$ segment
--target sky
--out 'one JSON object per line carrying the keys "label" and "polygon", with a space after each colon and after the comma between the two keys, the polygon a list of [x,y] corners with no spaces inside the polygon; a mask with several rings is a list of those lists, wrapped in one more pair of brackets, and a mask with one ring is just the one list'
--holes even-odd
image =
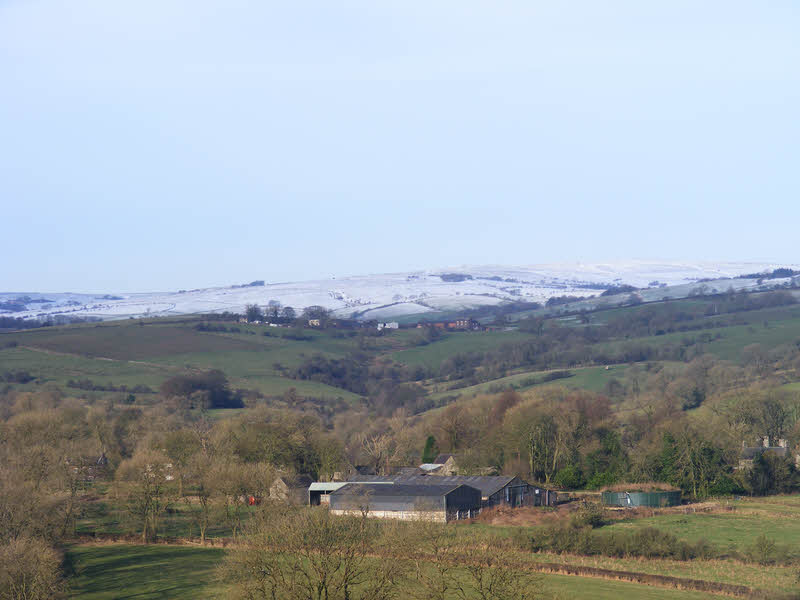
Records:
{"label": "sky", "polygon": [[164,291],[263,280],[277,282],[477,264],[525,264],[626,259],[737,260],[798,262],[797,233],[800,215],[800,4],[795,0],[741,1],[395,1],[71,0],[0,0],[0,291]]}

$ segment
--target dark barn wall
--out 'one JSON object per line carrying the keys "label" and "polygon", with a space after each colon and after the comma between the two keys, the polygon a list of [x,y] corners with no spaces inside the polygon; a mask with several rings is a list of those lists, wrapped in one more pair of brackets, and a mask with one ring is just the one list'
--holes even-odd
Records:
{"label": "dark barn wall", "polygon": [[477,515],[481,507],[481,492],[478,490],[469,486],[462,485],[447,494],[446,499],[446,508],[448,515],[448,519],[455,518],[468,518]]}

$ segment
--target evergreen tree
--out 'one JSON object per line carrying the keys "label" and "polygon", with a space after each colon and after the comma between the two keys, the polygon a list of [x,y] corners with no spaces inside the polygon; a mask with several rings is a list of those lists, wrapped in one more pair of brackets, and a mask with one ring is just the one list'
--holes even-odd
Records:
{"label": "evergreen tree", "polygon": [[434,436],[429,435],[426,441],[422,456],[423,463],[432,463],[439,454],[439,449],[438,445]]}

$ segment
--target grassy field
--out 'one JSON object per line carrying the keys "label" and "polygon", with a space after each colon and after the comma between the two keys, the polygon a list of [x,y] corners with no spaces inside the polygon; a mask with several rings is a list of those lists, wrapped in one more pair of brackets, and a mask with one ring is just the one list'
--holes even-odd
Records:
{"label": "grassy field", "polygon": [[163,365],[145,364],[134,362],[111,360],[100,360],[77,355],[56,354],[48,351],[31,348],[15,347],[0,350],[0,371],[25,370],[44,384],[49,383],[63,386],[71,379],[90,379],[96,383],[134,386],[138,384],[147,385],[156,389],[164,379],[174,373],[175,369]]}
{"label": "grassy field", "polygon": [[90,357],[107,358],[118,360],[143,360],[200,350],[222,352],[257,349],[258,344],[249,340],[238,339],[196,331],[189,326],[167,325],[138,325],[124,321],[103,324],[66,327],[43,328],[10,335],[6,341],[15,341],[20,345],[58,352],[77,354]]}
{"label": "grassy field", "polygon": [[[198,319],[131,320],[44,328],[0,335],[0,371],[29,371],[38,381],[20,387],[29,390],[44,383],[64,388],[70,379],[88,379],[101,386],[145,385],[155,390],[170,376],[192,370],[221,369],[228,377],[232,387],[256,390],[267,396],[279,396],[294,387],[302,397],[341,398],[349,402],[359,402],[359,396],[347,390],[317,382],[290,379],[287,374],[317,353],[330,358],[344,358],[355,352],[368,359],[386,358],[411,366],[436,367],[458,353],[482,352],[530,339],[530,335],[520,331],[450,332],[430,344],[418,345],[425,333],[416,329],[392,331],[378,337],[354,331],[305,329],[301,331],[227,322],[221,325],[238,331],[215,332],[197,331]],[[701,317],[706,323],[719,322],[725,326],[695,331],[601,342],[597,349],[613,351],[630,344],[658,345],[685,345],[693,340],[705,351],[725,360],[740,361],[743,347],[758,343],[768,350],[784,344],[794,344],[800,340],[800,306],[784,306],[740,313]],[[619,365],[607,371],[604,367],[572,368],[573,377],[546,383],[532,383],[530,378],[544,375],[542,371],[516,372],[502,378],[462,388],[448,389],[459,382],[423,382],[435,400],[457,395],[468,397],[513,386],[526,389],[535,385],[560,385],[602,392],[610,380],[624,377],[627,366]],[[582,325],[577,318],[557,318],[562,327],[589,327],[634,315],[642,310],[684,311],[702,316],[711,304],[709,299],[689,299],[680,301],[606,310],[589,314],[589,325]],[[290,339],[300,334],[303,339]]]}
{"label": "grassy field", "polygon": [[69,548],[68,556],[77,575],[70,580],[70,597],[85,600],[160,599],[191,600],[199,598],[224,598],[224,588],[215,582],[215,569],[225,553],[220,549],[191,547],[120,545],[80,546]]}
{"label": "grassy field", "polygon": [[[357,342],[351,338],[341,338],[314,331],[303,332],[312,340],[300,341],[283,338],[286,330],[267,336],[263,336],[264,327],[237,325],[242,333],[199,332],[193,329],[193,323],[162,325],[124,321],[111,324],[56,327],[17,333],[2,337],[2,343],[16,342],[19,346],[0,349],[0,372],[25,370],[37,379],[37,384],[54,384],[64,388],[70,379],[90,379],[94,384],[132,387],[140,383],[156,390],[167,377],[189,370],[222,369],[229,378],[232,386],[258,390],[268,396],[279,395],[293,387],[303,396],[341,398],[354,402],[360,397],[348,391],[317,382],[289,379],[278,367],[293,369],[315,353],[335,358],[343,357],[356,348]],[[403,341],[375,338],[374,346],[393,349],[401,345]]]}
{"label": "grassy field", "polygon": [[[691,504],[680,510],[646,511],[627,514],[616,513],[617,519],[597,530],[600,535],[649,527],[655,527],[686,541],[706,540],[719,558],[693,560],[622,558],[525,551],[524,537],[558,518],[562,510],[542,513],[540,509],[532,510],[538,517],[533,525],[498,525],[485,522],[454,524],[462,541],[478,543],[486,536],[499,536],[515,540],[514,561],[520,564],[550,563],[674,577],[746,586],[776,594],[796,593],[798,589],[797,566],[800,556],[800,547],[796,542],[800,533],[800,495],[761,498],[725,499],[700,506],[700,510],[693,513]],[[629,585],[634,598],[703,597],[658,595],[670,591],[646,586],[573,576],[561,577],[547,575],[553,589],[579,594],[571,597],[591,598],[620,592]],[[96,502],[78,523],[78,534],[115,535],[136,533],[136,526],[109,500]],[[173,512],[161,516],[161,537],[185,538],[198,535],[184,504],[176,503]],[[767,565],[741,561],[762,533],[787,550],[783,562]],[[217,523],[208,532],[209,537],[231,537],[231,530],[216,515]],[[114,559],[114,563],[129,567],[123,559]],[[252,509],[247,508],[242,516],[245,520]],[[147,553],[138,546],[129,546],[139,552]],[[82,583],[88,591],[95,584]],[[191,547],[176,547],[176,553],[183,550]],[[606,589],[604,583],[614,583]],[[149,563],[145,560],[142,569]]]}
{"label": "grassy field", "polygon": [[725,511],[708,513],[702,512],[682,514],[668,513],[645,518],[626,519],[608,527],[608,529],[630,529],[651,526],[666,530],[682,539],[693,542],[704,539],[721,549],[733,547],[743,550],[753,544],[760,535],[765,535],[777,543],[786,545],[792,554],[796,554],[800,559],[800,546],[797,542],[800,537],[800,495],[759,498],[724,499],[720,502]]}
{"label": "grassy field", "polygon": [[444,334],[441,340],[425,345],[399,351],[391,354],[391,358],[399,362],[412,366],[423,365],[437,365],[448,358],[459,353],[487,351],[498,347],[506,343],[522,341],[531,338],[529,334],[517,331],[493,331],[491,332],[461,332]]}
{"label": "grassy field", "polygon": [[[69,548],[69,556],[77,575],[71,579],[71,597],[82,600],[136,599],[140,600],[206,598],[226,598],[225,589],[216,579],[214,570],[224,555],[224,550],[186,546],[136,545],[113,544],[109,545],[79,545]],[[654,587],[633,583],[593,578],[558,575],[545,575],[542,580],[544,588],[550,591],[556,598],[610,600],[626,597],[632,600],[698,600],[709,596],[700,593]]]}
{"label": "grassy field", "polygon": [[553,386],[561,386],[572,389],[584,389],[597,392],[602,392],[608,382],[613,379],[623,377],[629,365],[615,365],[607,369],[603,367],[588,367],[567,369],[573,375],[569,377],[540,383],[531,383],[531,379],[539,379],[553,371],[535,371],[519,373],[479,384],[465,387],[439,391],[430,395],[435,400],[450,396],[458,395],[464,397],[473,397],[480,394],[491,393],[511,388],[521,391],[536,387]]}
{"label": "grassy field", "polygon": [[[122,535],[140,536],[140,523],[132,519],[119,503],[105,495],[102,499],[87,504],[81,517],[76,521],[76,533],[80,535],[115,536]],[[158,535],[163,538],[177,538],[190,539],[200,537],[195,521],[197,505],[192,507],[183,502],[173,502],[170,506],[170,512],[160,515]],[[228,537],[233,535],[231,527],[225,520],[220,507],[215,507],[211,517],[211,523],[206,532],[207,538]],[[240,515],[241,521],[246,522],[255,510],[248,506],[242,506]]]}

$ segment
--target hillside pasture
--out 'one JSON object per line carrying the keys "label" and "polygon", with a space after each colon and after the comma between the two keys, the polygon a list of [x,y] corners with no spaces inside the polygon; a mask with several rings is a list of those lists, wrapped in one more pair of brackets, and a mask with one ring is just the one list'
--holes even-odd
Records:
{"label": "hillside pasture", "polygon": [[428,344],[395,352],[390,355],[393,360],[411,366],[437,366],[447,359],[457,354],[473,352],[482,352],[498,348],[504,344],[522,341],[531,338],[529,334],[518,331],[492,331],[488,332],[452,332],[443,334],[442,338]]}
{"label": "hillside pasture", "polygon": [[[549,386],[559,386],[571,389],[580,389],[597,392],[602,392],[610,380],[617,378],[623,378],[629,365],[611,365],[608,370],[604,367],[587,367],[541,371],[532,371],[520,373],[478,384],[464,387],[456,387],[446,390],[440,390],[430,395],[435,400],[456,395],[466,398],[488,393],[494,393],[508,389],[513,389],[520,391]],[[547,375],[557,371],[568,371],[571,376],[550,381],[542,381]]]}
{"label": "hillside pasture", "polygon": [[113,600],[130,599],[145,600],[156,599],[193,600],[197,598],[224,598],[223,589],[216,581],[215,570],[224,555],[223,549],[180,546],[153,545],[149,546],[110,544],[106,545],[80,545],[71,547],[66,555],[78,575],[70,580],[70,597],[83,600]]}
{"label": "hillside pasture", "polygon": [[[0,371],[28,371],[41,384],[54,384],[65,387],[69,380],[89,379],[95,383],[106,385],[110,384],[127,386],[146,385],[156,390],[163,380],[176,371],[168,366],[106,359],[97,359],[76,355],[61,354],[34,348],[15,347],[0,350]],[[34,384],[27,386],[20,386],[22,390]]]}
{"label": "hillside pasture", "polygon": [[[75,545],[68,550],[68,557],[77,574],[71,581],[71,597],[77,600],[120,600],[124,599],[151,600],[168,598],[178,600],[194,598],[221,599],[227,596],[226,588],[217,578],[215,570],[225,556],[225,549],[189,546],[109,544],[105,545]],[[542,575],[542,587],[556,598],[569,598],[579,600],[616,600],[621,597],[633,600],[699,600],[709,596],[699,592],[653,587],[635,583],[606,579],[550,574]],[[456,576],[466,577],[462,572]]]}
{"label": "hillside pasture", "polygon": [[753,545],[758,537],[763,535],[787,547],[795,558],[800,558],[800,547],[796,544],[800,534],[800,494],[759,498],[721,499],[716,508],[693,512],[690,505],[683,513],[675,510],[654,511],[653,516],[624,519],[607,527],[609,531],[628,530],[651,526],[667,531],[686,541],[695,542],[703,539],[722,549],[735,548],[741,551]]}
{"label": "hillside pasture", "polygon": [[238,339],[197,331],[187,326],[163,325],[141,325],[125,322],[90,326],[43,328],[4,336],[3,341],[15,341],[21,346],[61,353],[80,355],[95,358],[108,358],[116,360],[144,360],[184,353],[204,351],[209,352],[228,352],[259,349],[259,344],[249,340]]}

